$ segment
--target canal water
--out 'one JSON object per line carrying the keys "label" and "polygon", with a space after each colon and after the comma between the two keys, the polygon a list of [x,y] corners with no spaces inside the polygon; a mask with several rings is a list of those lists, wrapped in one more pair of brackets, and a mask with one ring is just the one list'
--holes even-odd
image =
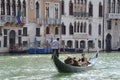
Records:
{"label": "canal water", "polygon": [[[100,53],[99,56],[98,60],[94,67],[91,70],[79,73],[59,73],[56,69],[51,59],[51,55],[20,55],[4,56],[0,56],[0,80],[120,80],[120,53],[118,52],[114,52],[110,53]],[[61,55],[60,56],[61,61],[62,60],[66,58],[66,56],[67,55],[63,54]],[[72,54],[73,56],[77,56],[75,57],[82,56],[79,54]],[[87,54],[87,57],[91,57],[95,54]]]}

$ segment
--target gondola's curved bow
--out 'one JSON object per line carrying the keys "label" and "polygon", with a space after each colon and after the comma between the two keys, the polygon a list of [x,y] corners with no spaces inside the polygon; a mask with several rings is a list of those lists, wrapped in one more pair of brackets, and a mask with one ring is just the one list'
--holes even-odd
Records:
{"label": "gondola's curved bow", "polygon": [[67,73],[80,72],[87,70],[90,70],[95,63],[96,63],[98,57],[98,53],[100,52],[97,52],[93,58],[89,59],[89,62],[92,64],[89,64],[89,65],[85,67],[73,66],[72,66],[68,64],[66,64],[59,60],[59,59],[54,52],[53,57],[53,61],[58,71],[63,73]]}

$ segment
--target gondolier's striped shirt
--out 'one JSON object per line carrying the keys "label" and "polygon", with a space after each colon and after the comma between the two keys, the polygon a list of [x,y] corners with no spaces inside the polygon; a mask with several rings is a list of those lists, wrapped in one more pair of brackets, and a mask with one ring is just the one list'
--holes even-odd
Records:
{"label": "gondolier's striped shirt", "polygon": [[51,48],[54,49],[58,49],[59,47],[59,42],[57,40],[53,40],[53,42],[51,44]]}

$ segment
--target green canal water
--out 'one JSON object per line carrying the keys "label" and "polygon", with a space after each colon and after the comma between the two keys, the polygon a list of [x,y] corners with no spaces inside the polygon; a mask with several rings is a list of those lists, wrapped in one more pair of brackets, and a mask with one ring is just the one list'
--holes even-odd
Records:
{"label": "green canal water", "polygon": [[[100,53],[99,56],[98,60],[94,67],[91,70],[80,73],[59,73],[56,69],[51,59],[51,55],[30,55],[8,56],[0,56],[0,80],[120,80],[120,53],[118,52],[114,52],[110,53]],[[66,55],[62,54],[61,56],[60,54],[60,59],[62,60],[66,58]],[[77,57],[82,56],[79,54],[72,54],[72,55]],[[87,54],[87,57],[91,57],[95,54]]]}

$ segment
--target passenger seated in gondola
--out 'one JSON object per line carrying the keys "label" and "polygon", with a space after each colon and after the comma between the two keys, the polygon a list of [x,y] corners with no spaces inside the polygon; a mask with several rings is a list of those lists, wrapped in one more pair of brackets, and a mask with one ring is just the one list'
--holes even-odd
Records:
{"label": "passenger seated in gondola", "polygon": [[88,62],[86,57],[84,52],[82,55],[82,58],[78,60],[82,66],[86,66],[91,63],[89,62]]}
{"label": "passenger seated in gondola", "polygon": [[80,66],[78,60],[77,61],[75,56],[73,59],[73,63],[72,66]]}
{"label": "passenger seated in gondola", "polygon": [[69,57],[63,61],[65,62],[63,63],[69,64],[73,66],[81,66],[81,63],[80,65],[78,60],[76,60],[76,57]]}
{"label": "passenger seated in gondola", "polygon": [[68,57],[68,58],[64,60],[64,63],[72,65],[73,63],[73,59],[70,57]]}

